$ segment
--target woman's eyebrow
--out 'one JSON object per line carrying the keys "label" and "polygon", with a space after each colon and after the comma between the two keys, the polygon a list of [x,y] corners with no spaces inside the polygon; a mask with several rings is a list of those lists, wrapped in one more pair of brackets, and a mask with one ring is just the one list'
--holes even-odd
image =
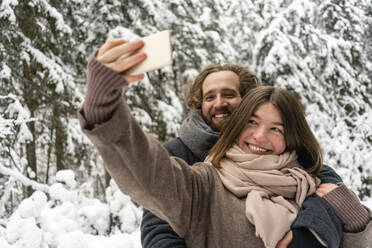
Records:
{"label": "woman's eyebrow", "polygon": [[284,126],[284,123],[282,122],[273,122],[274,125],[277,125]]}

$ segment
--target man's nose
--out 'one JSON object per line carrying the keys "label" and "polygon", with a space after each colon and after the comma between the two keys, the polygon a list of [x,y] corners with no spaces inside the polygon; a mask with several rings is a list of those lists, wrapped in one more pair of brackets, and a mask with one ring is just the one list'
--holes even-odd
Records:
{"label": "man's nose", "polygon": [[225,100],[222,96],[217,96],[216,99],[214,106],[214,108],[222,108],[227,106],[227,102]]}

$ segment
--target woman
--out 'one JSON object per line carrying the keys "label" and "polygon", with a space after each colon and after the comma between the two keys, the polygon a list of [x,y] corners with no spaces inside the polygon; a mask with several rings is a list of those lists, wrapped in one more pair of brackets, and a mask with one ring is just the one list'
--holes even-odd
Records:
{"label": "woman", "polygon": [[[143,75],[129,76],[124,73],[145,58],[145,53],[126,56],[142,46],[140,41],[125,44],[121,41],[116,40],[107,43],[98,51],[97,60],[93,57],[88,66],[88,91],[80,117],[84,131],[96,146],[104,160],[107,168],[123,192],[131,196],[133,200],[147,208],[169,223],[178,234],[184,237],[189,247],[264,247],[264,243],[269,247],[273,247],[288,230],[299,206],[305,196],[313,193],[315,189],[315,179],[299,167],[296,161],[296,150],[299,163],[310,173],[316,174],[321,164],[320,150],[304,118],[298,101],[286,91],[270,87],[258,88],[246,97],[233,115],[227,126],[234,126],[231,130],[226,127],[222,133],[220,140],[212,150],[210,156],[211,163],[201,163],[196,166],[190,167],[182,160],[169,156],[160,143],[144,132],[131,115],[126,103],[121,101],[121,88],[129,82],[134,82],[142,79]],[[239,177],[243,172],[239,171],[240,166],[230,167],[231,163],[238,163],[242,155],[245,160],[247,151],[255,156],[285,161],[274,167],[268,168],[268,173],[262,173],[262,166],[258,166],[261,174]],[[278,223],[279,228],[271,228],[267,222],[273,219],[263,217],[258,209],[265,209],[265,213],[274,214],[276,218],[285,216]],[[266,185],[259,187],[248,180],[253,177]],[[94,112],[92,106],[100,106],[106,114]],[[238,119],[244,119],[236,126],[230,123]],[[262,142],[250,142],[253,135]],[[260,162],[260,165],[267,166],[273,163]],[[275,186],[269,182],[282,183]],[[282,197],[295,198],[289,201]],[[117,104],[104,104],[116,101]],[[262,239],[255,236],[256,231]],[[294,115],[293,111],[301,116]]]}

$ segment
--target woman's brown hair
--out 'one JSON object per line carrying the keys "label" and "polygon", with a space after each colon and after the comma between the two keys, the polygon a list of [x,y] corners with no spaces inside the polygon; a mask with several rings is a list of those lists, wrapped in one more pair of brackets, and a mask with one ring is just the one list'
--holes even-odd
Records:
{"label": "woman's brown hair", "polygon": [[296,96],[288,90],[269,86],[260,86],[253,89],[245,95],[240,104],[234,111],[227,123],[222,127],[220,136],[217,142],[212,148],[209,153],[212,163],[216,168],[220,168],[220,162],[224,157],[226,153],[236,140],[245,127],[254,112],[261,104],[269,102],[275,106],[281,114],[284,125],[286,147],[286,151],[290,151],[295,150],[298,156],[298,160],[302,167],[310,174],[317,175],[322,167],[322,153],[319,145],[306,120],[301,104]]}
{"label": "woman's brown hair", "polygon": [[198,75],[196,76],[195,80],[187,84],[185,88],[185,96],[186,106],[190,109],[200,109],[202,105],[203,94],[202,89],[205,78],[212,73],[216,72],[225,71],[232,71],[238,75],[240,84],[239,88],[240,96],[243,97],[248,91],[257,86],[262,84],[259,79],[253,72],[242,66],[234,64],[227,64],[221,65],[215,64],[211,64],[200,71]]}

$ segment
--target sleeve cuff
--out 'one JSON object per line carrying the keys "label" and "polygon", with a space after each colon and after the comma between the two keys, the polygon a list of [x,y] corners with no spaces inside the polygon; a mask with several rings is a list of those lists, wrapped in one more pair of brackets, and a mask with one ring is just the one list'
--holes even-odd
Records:
{"label": "sleeve cuff", "polygon": [[115,143],[120,139],[121,135],[129,135],[129,131],[128,131],[130,124],[126,125],[123,123],[123,119],[128,119],[132,118],[130,112],[128,105],[122,101],[121,101],[118,106],[113,112],[112,116],[109,120],[104,122],[100,124],[90,125],[85,116],[84,110],[82,108],[78,113],[78,117],[83,131],[97,146],[108,145]]}
{"label": "sleeve cuff", "polygon": [[114,71],[96,60],[96,52],[91,55],[88,63],[87,74],[87,87],[86,94],[83,106],[85,116],[88,123],[92,125],[101,123],[109,119],[113,112],[119,104],[122,94],[122,88],[128,84],[121,74]]}
{"label": "sleeve cuff", "polygon": [[341,183],[338,187],[330,192],[323,196],[323,198],[331,207],[335,212],[342,222],[344,226],[344,231],[349,232],[359,232],[364,230],[371,218],[368,212],[360,202],[357,196],[343,184]]}

